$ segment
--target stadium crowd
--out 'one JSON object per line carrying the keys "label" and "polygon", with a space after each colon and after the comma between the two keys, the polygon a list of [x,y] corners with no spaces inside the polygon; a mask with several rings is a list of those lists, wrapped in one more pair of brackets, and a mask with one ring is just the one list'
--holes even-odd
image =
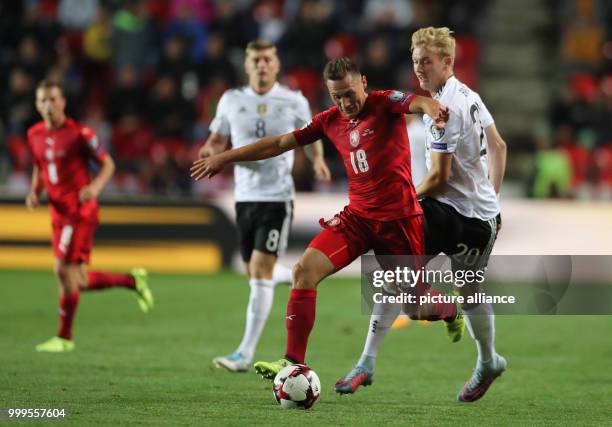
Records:
{"label": "stadium crowd", "polygon": [[559,65],[557,69],[559,81],[557,92],[553,96],[547,121],[537,124],[534,139],[537,150],[535,174],[530,193],[536,197],[568,197],[612,200],[612,106],[612,2],[608,0],[573,0],[561,3],[551,2],[550,11],[557,24],[555,35],[552,39],[554,46],[559,52]]}
{"label": "stadium crowd", "polygon": [[[228,88],[244,82],[242,63],[245,43],[257,37],[265,38],[277,44],[283,66],[281,81],[292,88],[301,90],[311,103],[313,114],[331,106],[320,80],[323,64],[330,58],[346,55],[357,59],[372,88],[396,88],[415,91],[417,87],[411,68],[410,35],[417,27],[447,25],[456,32],[458,44],[456,75],[472,87],[478,89],[480,56],[488,3],[474,0],[123,0],[29,0],[0,3],[0,83],[2,90],[0,132],[0,184],[13,193],[25,194],[29,179],[30,157],[25,139],[26,129],[38,119],[33,102],[36,83],[45,76],[63,81],[68,99],[69,115],[91,126],[117,161],[118,170],[107,192],[122,194],[157,194],[171,196],[210,193],[232,186],[231,171],[225,171],[226,179],[193,186],[186,171],[206,135],[220,95]],[[562,52],[567,83],[551,107],[550,120],[538,128],[534,145],[541,155],[562,150],[571,179],[564,192],[563,182],[534,177],[533,195],[574,195],[584,182],[606,182],[612,187],[612,157],[610,120],[612,104],[610,9],[594,0],[567,0],[567,8],[555,8],[559,24],[557,48]],[[298,154],[294,173],[298,190],[313,189],[312,174],[304,157]],[[327,151],[328,160],[337,186],[342,184],[343,168],[332,149]],[[539,161],[539,171],[546,170],[550,161]]]}

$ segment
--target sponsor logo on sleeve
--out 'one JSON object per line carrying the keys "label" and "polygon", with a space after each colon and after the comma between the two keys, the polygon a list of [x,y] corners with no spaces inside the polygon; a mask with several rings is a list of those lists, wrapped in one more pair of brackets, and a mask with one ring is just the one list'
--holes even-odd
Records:
{"label": "sponsor logo on sleeve", "polygon": [[446,143],[432,143],[432,147],[433,149],[442,150],[447,150],[448,148],[448,144]]}
{"label": "sponsor logo on sleeve", "polygon": [[93,135],[95,136],[93,136],[87,140],[87,143],[90,148],[95,154],[95,155],[99,157],[103,154],[104,150],[102,146],[99,142],[97,136]]}
{"label": "sponsor logo on sleeve", "polygon": [[432,136],[434,141],[438,141],[443,137],[445,133],[445,129],[443,128],[437,128],[433,123],[430,127],[430,133]]}
{"label": "sponsor logo on sleeve", "polygon": [[393,102],[400,102],[405,96],[406,95],[402,92],[398,91],[392,91],[388,96],[389,100]]}

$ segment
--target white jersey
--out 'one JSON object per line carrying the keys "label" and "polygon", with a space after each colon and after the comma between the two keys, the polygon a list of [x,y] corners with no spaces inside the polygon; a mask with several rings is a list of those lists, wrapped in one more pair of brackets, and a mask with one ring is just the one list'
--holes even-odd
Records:
{"label": "white jersey", "polygon": [[494,188],[488,178],[487,149],[487,141],[484,129],[493,124],[493,119],[478,94],[454,77],[450,77],[433,98],[450,109],[450,118],[444,129],[437,129],[433,120],[427,115],[423,116],[426,129],[426,156],[427,168],[431,169],[431,151],[453,153],[450,176],[445,187],[432,197],[455,208],[459,213],[467,217],[488,220],[495,217],[501,211]]}
{"label": "white jersey", "polygon": [[[248,86],[225,91],[218,104],[216,114],[210,126],[210,131],[225,136],[230,136],[233,147],[238,148],[252,143],[266,136],[285,134],[301,127],[312,119],[307,99],[298,91],[293,91],[275,82],[271,90],[260,96]],[[293,151],[291,150],[276,157],[262,160],[236,163],[234,168],[235,186],[235,198],[236,202],[253,201],[288,201],[293,199],[295,191],[292,176],[294,157]]]}

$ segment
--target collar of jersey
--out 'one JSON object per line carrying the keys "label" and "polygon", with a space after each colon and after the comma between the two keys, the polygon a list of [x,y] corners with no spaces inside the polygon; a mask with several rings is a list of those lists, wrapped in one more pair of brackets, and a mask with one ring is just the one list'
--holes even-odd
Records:
{"label": "collar of jersey", "polygon": [[276,82],[274,84],[269,91],[264,94],[259,94],[252,89],[248,84],[246,87],[246,92],[251,95],[262,98],[269,96],[271,94],[278,88],[279,84],[280,83]]}
{"label": "collar of jersey", "polygon": [[450,85],[455,83],[457,80],[455,76],[451,75],[445,82],[440,89],[441,90],[438,90],[433,98],[437,100],[441,98],[444,92]]}

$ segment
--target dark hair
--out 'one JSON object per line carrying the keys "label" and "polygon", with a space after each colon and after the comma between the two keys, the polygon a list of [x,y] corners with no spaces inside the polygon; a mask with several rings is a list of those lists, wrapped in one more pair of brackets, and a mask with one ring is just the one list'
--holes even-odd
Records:
{"label": "dark hair", "polygon": [[323,76],[325,80],[342,80],[347,74],[351,73],[355,75],[361,75],[359,68],[356,63],[349,58],[345,57],[334,59],[328,62],[325,67],[323,72]]}
{"label": "dark hair", "polygon": [[42,79],[37,85],[36,89],[49,89],[55,87],[57,87],[64,96],[64,91],[62,83],[58,81],[53,80],[49,79]]}
{"label": "dark hair", "polygon": [[246,47],[244,52],[248,53],[248,51],[258,51],[270,49],[276,49],[276,46],[271,42],[267,40],[263,39],[257,39],[249,42]]}

